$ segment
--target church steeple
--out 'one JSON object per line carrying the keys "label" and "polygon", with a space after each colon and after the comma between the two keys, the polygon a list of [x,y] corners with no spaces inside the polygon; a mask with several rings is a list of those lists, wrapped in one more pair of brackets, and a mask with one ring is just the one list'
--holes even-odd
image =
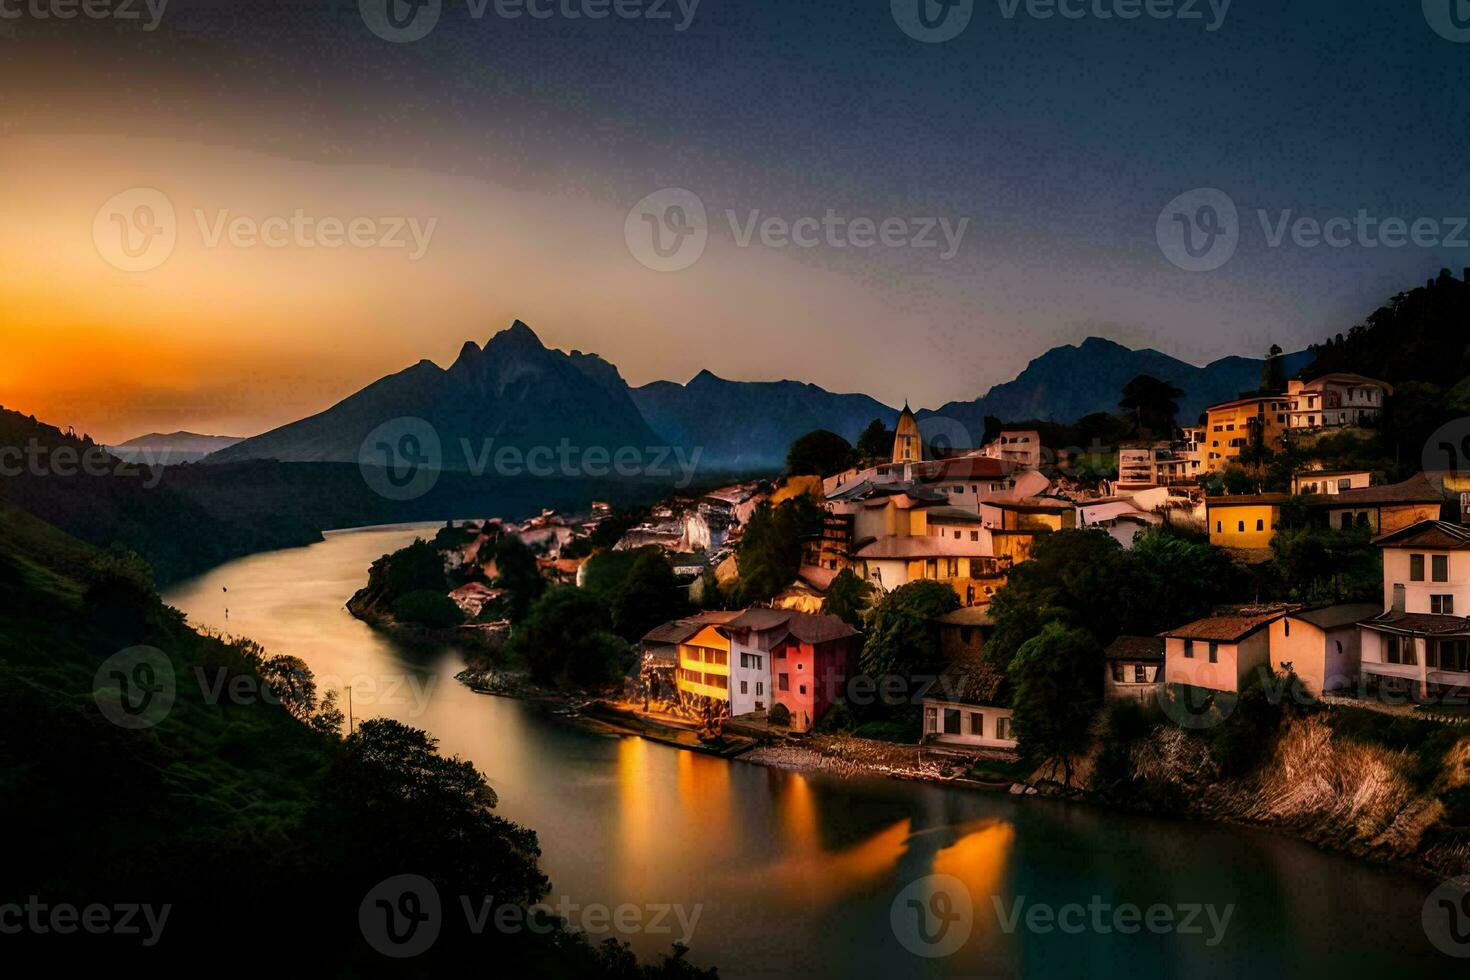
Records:
{"label": "church steeple", "polygon": [[923,444],[916,419],[906,400],[897,422],[892,457],[892,462],[896,464],[917,462],[923,460]]}

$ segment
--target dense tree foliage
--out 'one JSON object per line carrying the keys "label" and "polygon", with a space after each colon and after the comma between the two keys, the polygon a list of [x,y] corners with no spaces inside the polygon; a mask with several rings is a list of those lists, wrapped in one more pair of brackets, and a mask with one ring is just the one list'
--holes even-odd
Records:
{"label": "dense tree foliage", "polygon": [[1178,400],[1185,394],[1182,390],[1170,383],[1148,375],[1139,375],[1131,380],[1124,386],[1119,406],[1130,418],[1136,435],[1161,439],[1172,438],[1175,428],[1175,419],[1179,411]]}
{"label": "dense tree foliage", "polygon": [[1053,622],[1022,644],[1012,660],[1007,676],[1012,688],[1013,725],[1019,745],[1028,758],[1038,763],[1053,762],[1061,764],[1066,785],[1071,783],[1072,758],[1084,754],[1090,744],[1090,725],[1099,705],[1103,663],[1101,644],[1086,630]]}
{"label": "dense tree foliage", "polygon": [[772,507],[766,501],[759,504],[744,528],[736,551],[740,577],[732,598],[736,607],[767,600],[793,582],[800,567],[803,540],[820,533],[823,517],[821,509],[804,493]]}
{"label": "dense tree foliage", "polygon": [[495,584],[508,592],[507,610],[509,617],[513,622],[521,619],[544,591],[546,584],[540,573],[535,554],[516,535],[505,535],[498,540],[493,551],[497,574]]}
{"label": "dense tree foliage", "polygon": [[677,581],[670,563],[658,548],[641,550],[620,586],[612,595],[610,603],[611,620],[614,631],[625,640],[634,643],[655,626],[685,614],[690,609],[687,598]]}
{"label": "dense tree foliage", "polygon": [[860,578],[849,568],[845,568],[835,576],[824,597],[823,612],[837,617],[854,628],[861,630],[865,628],[865,617],[872,605],[876,589],[873,584]]}
{"label": "dense tree foliage", "polygon": [[895,435],[894,430],[888,429],[880,419],[873,419],[860,435],[856,447],[857,458],[866,460],[877,459],[886,460],[891,457]]}
{"label": "dense tree foliage", "polygon": [[813,475],[825,477],[838,473],[852,466],[855,460],[853,446],[840,436],[827,430],[815,430],[796,439],[789,447],[786,460],[786,472],[791,475]]}
{"label": "dense tree foliage", "polygon": [[507,653],[525,662],[536,682],[563,687],[597,687],[612,681],[625,671],[631,659],[631,649],[613,631],[612,619],[607,606],[593,595],[571,586],[552,586],[538,599],[521,622],[517,624],[507,645]]}
{"label": "dense tree foliage", "polygon": [[959,598],[948,585],[932,580],[920,580],[903,585],[883,596],[873,609],[866,641],[860,656],[861,672],[873,678],[891,676],[909,677],[938,675],[944,665],[939,646],[938,628],[932,620],[959,607]]}
{"label": "dense tree foliage", "polygon": [[464,618],[460,607],[442,591],[420,590],[405,594],[394,600],[392,607],[393,616],[399,622],[441,629],[460,625]]}

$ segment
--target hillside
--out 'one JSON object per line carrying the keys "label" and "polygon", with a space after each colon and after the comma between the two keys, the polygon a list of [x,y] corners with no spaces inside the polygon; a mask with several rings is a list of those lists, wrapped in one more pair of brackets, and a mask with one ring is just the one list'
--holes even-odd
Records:
{"label": "hillside", "polygon": [[632,389],[632,398],[651,427],[673,445],[701,449],[701,466],[748,470],[780,468],[791,441],[812,430],[828,429],[855,443],[862,430],[876,418],[891,428],[899,413],[865,394],[834,394],[817,386],[794,381],[742,382],[724,380],[705,370],[683,385],[663,380]]}
{"label": "hillside", "polygon": [[[358,462],[370,435],[381,426],[403,425],[403,420],[424,420],[432,429],[440,448],[438,464],[446,469],[484,472],[493,465],[497,451],[511,447],[523,453],[541,447],[555,450],[565,443],[580,452],[593,446],[612,454],[628,446],[640,453],[660,442],[638,412],[617,369],[596,355],[547,349],[529,327],[519,321],[495,335],[483,347],[468,341],[453,364],[446,370],[427,360],[376,381],[323,412],[245,440],[209,456],[209,464],[265,458],[289,462]],[[432,455],[420,433],[415,432],[419,448]]]}
{"label": "hillside", "polygon": [[243,437],[198,434],[181,430],[173,433],[149,433],[106,448],[114,455],[126,461],[165,465],[197,461],[210,453],[223,449],[242,441]]}
{"label": "hillside", "polygon": [[118,460],[97,443],[0,407],[0,451],[5,452],[7,465],[0,472],[0,499],[15,504],[76,537],[103,548],[116,543],[143,556],[152,566],[160,584],[197,573],[231,558],[266,549],[309,543],[320,539],[318,525],[301,522],[255,506],[248,494],[209,507],[174,478],[175,468],[159,469]]}
{"label": "hillside", "polygon": [[[427,877],[443,895],[483,895],[523,909],[546,894],[535,833],[496,816],[494,794],[469,764],[437,756],[432,738],[394,722],[365,721],[351,738],[338,737],[339,712],[317,694],[308,670],[278,660],[249,641],[197,635],[160,602],[137,568],[111,558],[9,504],[0,504],[0,695],[7,721],[0,729],[0,797],[13,804],[0,808],[0,829],[10,846],[0,884],[0,905],[44,902],[43,917],[62,906],[144,909],[129,915],[135,932],[80,930],[58,945],[48,929],[5,937],[12,963],[43,954],[51,964],[94,963],[114,971],[144,957],[151,968],[199,969],[232,943],[269,950],[270,959],[297,972],[338,976],[439,975],[472,953],[515,975],[698,977],[686,964],[641,970],[620,951],[600,951],[557,929],[472,935],[449,914],[433,947],[413,960],[387,959],[371,947],[358,913],[370,891],[390,876],[411,872]],[[149,694],[138,702],[117,677],[144,683]]]}
{"label": "hillside", "polygon": [[[947,403],[938,409],[918,412],[919,419],[936,416],[957,420],[966,426],[977,440],[984,431],[984,418],[991,415],[1005,422],[1034,419],[1057,422],[1073,422],[1098,412],[1115,413],[1123,386],[1142,373],[1173,383],[1185,393],[1180,400],[1179,423],[1191,423],[1209,405],[1226,401],[1258,386],[1264,359],[1226,357],[1200,368],[1152,349],[1134,350],[1095,336],[1078,345],[1058,346],[1035,358],[1015,380],[997,385],[977,400]],[[1284,356],[1286,376],[1292,377],[1312,360],[1307,351]]]}

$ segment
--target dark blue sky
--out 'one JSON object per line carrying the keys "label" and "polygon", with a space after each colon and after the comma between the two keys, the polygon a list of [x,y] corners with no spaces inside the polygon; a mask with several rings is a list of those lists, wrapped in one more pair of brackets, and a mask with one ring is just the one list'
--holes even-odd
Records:
{"label": "dark blue sky", "polygon": [[[1270,241],[1260,217],[1433,219],[1440,238],[1466,213],[1470,46],[1436,34],[1419,3],[1234,0],[1220,24],[1206,0],[1193,5],[1201,19],[1099,20],[1092,12],[1119,0],[1086,0],[1083,19],[1006,17],[1007,1],[976,2],[968,27],[952,41],[922,44],[900,30],[889,0],[700,1],[686,30],[673,0],[670,20],[469,17],[466,0],[446,0],[440,22],[422,41],[392,44],[367,31],[357,5],[172,2],[157,32],[10,21],[6,81],[30,87],[27,100],[1,109],[6,136],[109,135],[258,153],[310,168],[391,167],[407,193],[471,197],[553,200],[544,242],[531,222],[513,222],[528,253],[564,254],[575,291],[603,290],[603,318],[492,276],[504,246],[456,236],[452,205],[442,235],[482,268],[465,319],[424,326],[423,355],[442,360],[462,341],[519,314],[557,345],[600,350],[634,382],[687,378],[704,366],[730,378],[790,376],[928,406],[982,393],[1049,347],[1097,334],[1196,361],[1306,344],[1352,325],[1395,292],[1470,261],[1465,242],[1375,248],[1353,234],[1343,247]],[[818,218],[830,208],[848,217],[969,220],[953,258],[913,247],[740,246],[725,214]],[[709,210],[709,248],[690,271],[655,273],[629,260],[622,219],[640,198],[669,186],[692,190]],[[1238,246],[1220,268],[1194,273],[1172,263],[1156,232],[1165,204],[1195,188],[1219,188],[1238,210]],[[897,334],[908,339],[904,354],[874,357]],[[587,246],[575,256],[558,236]]]}

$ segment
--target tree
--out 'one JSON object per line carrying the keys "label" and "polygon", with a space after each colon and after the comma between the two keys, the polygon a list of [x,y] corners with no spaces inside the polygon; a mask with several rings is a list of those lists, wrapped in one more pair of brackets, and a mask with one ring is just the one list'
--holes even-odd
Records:
{"label": "tree", "polygon": [[990,611],[997,624],[985,654],[1004,669],[1025,642],[1040,633],[1046,623],[1060,620],[1087,630],[1098,643],[1106,643],[1146,618],[1144,611],[1153,600],[1138,572],[1138,566],[1116,540],[1102,530],[1090,529],[1041,536],[1033,549],[1032,560],[1017,565],[993,599]]}
{"label": "tree", "polygon": [[658,548],[640,551],[621,587],[614,593],[611,602],[611,620],[614,631],[626,641],[635,642],[655,626],[683,615],[688,609],[688,602],[680,589],[670,564]]}
{"label": "tree", "polygon": [[766,600],[788,586],[795,578],[800,567],[803,539],[821,532],[823,516],[821,509],[805,494],[800,494],[773,508],[766,502],[760,503],[745,526],[737,551],[739,578],[735,591],[735,603],[739,606]]}
{"label": "tree", "polygon": [[895,432],[886,427],[880,419],[873,419],[860,435],[856,447],[856,453],[859,459],[887,459],[891,457]]}
{"label": "tree", "polygon": [[1285,375],[1282,347],[1273,344],[1270,348],[1264,363],[1260,380],[1259,391],[1264,394],[1284,393],[1287,387]]}
{"label": "tree", "polygon": [[1166,439],[1173,435],[1178,407],[1178,400],[1185,393],[1172,384],[1147,375],[1139,375],[1127,383],[1123,389],[1119,407],[1132,414],[1137,435]]}
{"label": "tree", "polygon": [[861,669],[868,677],[938,675],[942,665],[937,627],[932,620],[959,607],[959,598],[948,585],[932,580],[918,580],[904,585],[883,596],[873,609],[868,637],[860,656]]}
{"label": "tree", "polygon": [[279,655],[268,659],[260,664],[259,671],[262,679],[281,705],[294,717],[300,720],[310,719],[317,708],[316,694],[317,688],[313,673],[305,662],[295,656]]}
{"label": "tree", "polygon": [[865,615],[872,605],[872,598],[876,588],[870,583],[860,578],[850,569],[843,569],[832,581],[826,593],[823,608],[824,613],[835,616],[854,628],[861,630],[865,625]]}
{"label": "tree", "polygon": [[419,590],[399,597],[393,602],[392,610],[394,618],[401,623],[415,624],[437,629],[444,629],[460,625],[464,618],[462,610],[450,597],[441,591]]}
{"label": "tree", "polygon": [[541,577],[534,553],[516,535],[505,535],[496,544],[494,555],[497,572],[496,585],[509,593],[510,599],[508,606],[509,618],[514,622],[522,618],[545,589],[545,582]]}
{"label": "tree", "polygon": [[515,628],[507,645],[507,653],[524,661],[536,682],[563,687],[596,687],[611,681],[625,670],[632,653],[628,645],[612,631],[612,622],[607,606],[595,597],[573,586],[553,586],[544,593]]}
{"label": "tree", "polygon": [[1060,763],[1063,768],[1065,785],[1071,785],[1072,758],[1086,752],[1090,742],[1090,725],[1100,702],[1099,691],[1103,666],[1102,648],[1096,639],[1084,629],[1051,622],[1018,649],[1007,675],[1013,687],[1012,713],[1014,729],[1022,751],[1033,761]]}
{"label": "tree", "polygon": [[422,539],[416,539],[412,544],[392,553],[384,558],[385,570],[386,599],[390,602],[405,594],[422,590],[443,591],[448,587],[443,558],[433,545]]}
{"label": "tree", "polygon": [[1367,527],[1348,529],[1304,528],[1282,528],[1272,539],[1274,592],[1278,598],[1311,603],[1370,602],[1382,597],[1382,552],[1372,544],[1372,533]]}
{"label": "tree", "polygon": [[827,430],[815,430],[796,439],[789,447],[786,462],[786,470],[789,475],[815,475],[825,477],[838,473],[852,466],[854,461],[854,450],[850,443],[840,436]]}

